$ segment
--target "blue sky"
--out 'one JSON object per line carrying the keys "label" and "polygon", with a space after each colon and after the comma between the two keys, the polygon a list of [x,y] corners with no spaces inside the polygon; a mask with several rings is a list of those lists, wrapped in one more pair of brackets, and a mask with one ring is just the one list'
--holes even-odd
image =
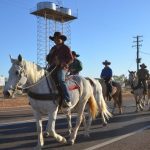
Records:
{"label": "blue sky", "polygon": [[[81,0],[62,0],[64,7],[70,7],[75,13],[78,9],[78,19],[71,23],[71,48],[75,51],[80,54],[80,60],[82,61],[84,69],[80,74],[84,76],[99,77],[101,71],[103,67],[102,62],[107,59],[112,62],[111,66],[114,75],[119,75],[123,74],[128,75],[128,70],[136,70],[136,48],[132,47],[135,36],[140,35],[144,36],[140,39],[143,40],[142,45],[140,49],[140,56],[143,60],[141,62],[146,64],[150,70],[150,11],[149,7],[150,5],[150,0]],[[11,65],[9,55],[10,53],[15,59],[20,53],[27,60],[36,62],[37,56],[37,41],[36,37],[37,31],[37,26],[36,17],[30,14],[30,10],[35,7],[37,3],[43,0],[0,0],[0,17],[1,21],[0,26],[0,44],[0,75],[8,76],[8,71]],[[58,2],[53,0],[50,2]]]}

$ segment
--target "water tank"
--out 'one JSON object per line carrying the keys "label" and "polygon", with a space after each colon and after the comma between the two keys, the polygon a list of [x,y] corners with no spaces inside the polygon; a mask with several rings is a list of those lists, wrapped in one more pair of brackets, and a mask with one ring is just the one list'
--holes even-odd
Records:
{"label": "water tank", "polygon": [[58,6],[57,11],[59,11],[65,14],[71,15],[71,9],[69,8],[59,7]]}
{"label": "water tank", "polygon": [[38,3],[37,4],[37,10],[39,10],[47,8],[54,10],[56,10],[56,4],[52,2],[40,2]]}

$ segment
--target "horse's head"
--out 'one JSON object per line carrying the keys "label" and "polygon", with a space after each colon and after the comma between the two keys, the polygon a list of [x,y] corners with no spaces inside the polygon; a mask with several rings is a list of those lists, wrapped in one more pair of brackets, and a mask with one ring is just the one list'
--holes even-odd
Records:
{"label": "horse's head", "polygon": [[136,71],[129,71],[128,69],[129,73],[129,81],[133,81],[136,77]]}
{"label": "horse's head", "polygon": [[20,56],[19,54],[18,59],[13,59],[10,57],[12,65],[9,71],[9,77],[7,82],[4,88],[3,94],[5,95],[3,96],[9,98],[13,97],[14,94],[16,90],[22,88],[22,87],[27,81],[27,75],[26,75],[23,62],[21,54]]}
{"label": "horse's head", "polygon": [[129,75],[129,82],[131,86],[132,84],[132,86],[136,84],[137,84],[137,80],[136,71],[129,71],[128,69]]}

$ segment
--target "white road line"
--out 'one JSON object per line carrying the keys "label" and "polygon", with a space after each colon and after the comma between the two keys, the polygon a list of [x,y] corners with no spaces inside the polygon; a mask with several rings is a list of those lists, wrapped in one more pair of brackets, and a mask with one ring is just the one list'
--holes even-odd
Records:
{"label": "white road line", "polygon": [[135,131],[121,136],[114,138],[111,140],[101,143],[91,147],[84,149],[85,150],[94,150],[102,147],[107,145],[118,141],[125,138],[133,135],[143,131],[144,130],[150,128],[150,125],[149,125],[147,126],[146,126],[140,129]]}

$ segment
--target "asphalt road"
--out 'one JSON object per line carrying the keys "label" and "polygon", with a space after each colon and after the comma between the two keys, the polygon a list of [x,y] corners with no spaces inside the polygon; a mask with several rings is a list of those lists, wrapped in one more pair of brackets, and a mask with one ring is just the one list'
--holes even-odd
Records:
{"label": "asphalt road", "polygon": [[[150,135],[150,112],[146,109],[142,112],[135,113],[135,107],[133,99],[125,100],[123,106],[124,113],[122,115],[118,115],[116,110],[114,117],[110,119],[108,124],[106,127],[102,127],[100,118],[97,118],[93,123],[91,129],[90,138],[85,138],[83,134],[83,127],[81,126],[77,137],[76,142],[73,146],[65,145],[59,143],[51,137],[45,139],[45,145],[43,150],[48,150],[50,149],[57,150],[111,150],[150,150],[150,141],[149,143]],[[30,108],[20,108],[20,109],[0,111],[0,150],[33,150],[34,146],[35,146],[37,141],[36,126],[35,122],[33,118],[32,112]],[[56,124],[56,131],[67,138],[68,138],[67,133],[67,122],[65,116],[59,114]],[[43,123],[43,130],[45,129],[47,121],[45,120]],[[75,123],[75,117],[72,118],[73,126]],[[109,103],[109,107],[112,108],[112,103]]]}

